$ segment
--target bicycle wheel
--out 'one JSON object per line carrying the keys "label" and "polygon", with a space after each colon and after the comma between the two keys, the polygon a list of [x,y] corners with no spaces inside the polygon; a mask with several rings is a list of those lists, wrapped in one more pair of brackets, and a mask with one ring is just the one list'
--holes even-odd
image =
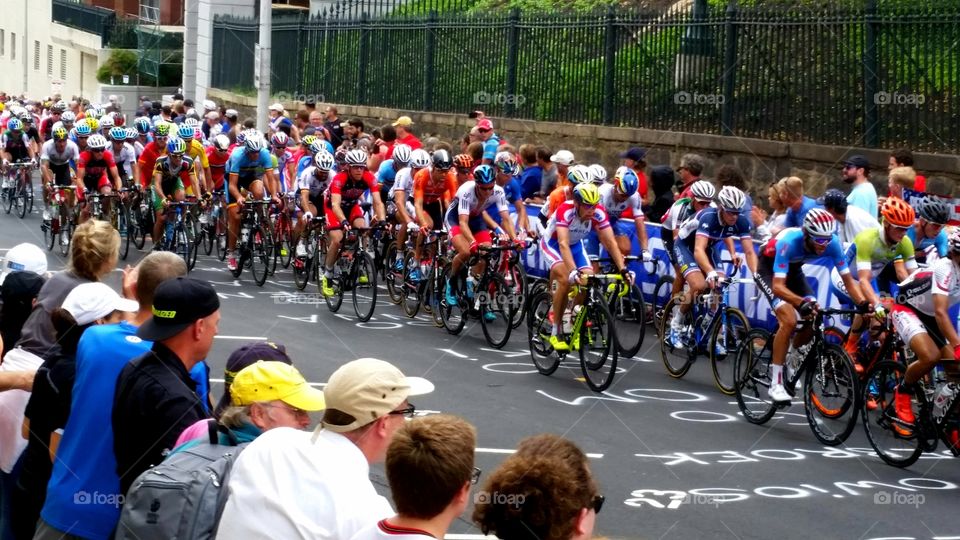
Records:
{"label": "bicycle wheel", "polygon": [[[919,439],[914,433],[915,426],[903,423],[896,415],[894,392],[902,381],[906,368],[900,363],[889,359],[878,363],[868,372],[861,387],[861,403],[875,402],[876,406],[862,406],[861,415],[868,440],[875,451],[884,462],[897,467],[908,467],[918,460],[924,448]],[[913,399],[914,411],[918,415],[916,400]]]}
{"label": "bicycle wheel", "polygon": [[221,262],[224,261],[229,250],[227,244],[228,235],[227,237],[228,225],[226,211],[224,208],[220,208],[216,219],[215,232],[216,236],[215,245],[217,253],[217,257]]}
{"label": "bicycle wheel", "polygon": [[139,250],[142,249],[145,243],[146,235],[145,217],[143,213],[138,200],[134,200],[131,205],[128,215],[128,234],[131,238],[134,246]]}
{"label": "bicycle wheel", "polygon": [[650,311],[650,317],[645,319],[654,325],[655,332],[660,330],[660,321],[662,318],[662,312],[667,303],[670,299],[673,285],[673,278],[668,275],[662,275],[655,285],[651,303],[649,307]]}
{"label": "bicycle wheel", "polygon": [[552,306],[552,295],[544,290],[531,299],[527,315],[528,343],[532,361],[539,373],[549,376],[555,372],[560,364],[561,358],[553,349],[549,342],[551,331],[548,315]]}
{"label": "bicycle wheel", "polygon": [[272,252],[268,250],[267,236],[262,228],[258,225],[253,228],[250,232],[252,241],[252,247],[250,255],[251,270],[255,283],[259,286],[263,286],[269,273],[268,259],[272,257]]}
{"label": "bicycle wheel", "polygon": [[459,293],[464,285],[461,277],[453,278],[453,282],[451,285],[454,289],[453,295],[458,302],[454,305],[448,304],[446,297],[446,285],[450,272],[450,265],[447,265],[442,274],[442,289],[438,292],[441,296],[440,310],[444,328],[451,334],[458,335],[463,329],[466,323],[467,311],[463,304],[466,302],[466,295]]}
{"label": "bicycle wheel", "polygon": [[59,229],[59,215],[53,215],[49,223],[41,225],[44,235],[44,242],[49,252],[52,251],[57,240]]}
{"label": "bicycle wheel", "polygon": [[119,206],[117,219],[118,229],[121,233],[120,250],[120,260],[126,260],[129,253],[130,242],[131,242],[128,223],[128,216],[126,207],[118,202]]}
{"label": "bicycle wheel", "polygon": [[615,324],[609,310],[605,304],[599,302],[584,308],[588,310],[580,328],[579,351],[582,372],[589,387],[596,392],[601,392],[607,389],[612,382],[616,373],[619,350],[616,340]]}
{"label": "bicycle wheel", "polygon": [[842,348],[836,345],[824,344],[823,353],[819,358],[812,359],[806,371],[803,390],[806,416],[811,429],[818,440],[824,444],[834,446],[843,443],[854,429],[857,420],[858,388],[858,379],[852,362]]}
{"label": "bicycle wheel", "polygon": [[184,216],[184,222],[183,224],[187,242],[189,243],[189,258],[187,262],[188,266],[188,270],[192,270],[195,266],[198,254],[199,241],[198,236],[198,223],[195,218],[191,213],[187,212]]}
{"label": "bicycle wheel", "polygon": [[27,208],[25,213],[30,214],[33,212],[34,204],[34,194],[33,185],[28,175],[26,190],[26,202]]}
{"label": "bicycle wheel", "polygon": [[[675,311],[679,310],[681,306],[680,302],[681,296],[669,300],[664,308],[659,335],[661,358],[669,375],[674,378],[682,378],[689,370],[695,358],[696,353],[690,351],[691,347],[696,345],[686,336],[679,336],[678,340],[683,344],[679,347],[680,343],[674,343],[671,338],[669,329]],[[688,313],[684,318],[686,326],[690,324],[690,317]]]}
{"label": "bicycle wheel", "polygon": [[288,268],[292,260],[295,246],[294,245],[292,235],[292,229],[289,216],[285,214],[281,214],[278,218],[276,224],[274,238],[276,257],[282,268]]}
{"label": "bicycle wheel", "polygon": [[69,254],[73,231],[75,227],[73,222],[72,215],[68,212],[64,215],[67,217],[61,217],[61,223],[59,231],[59,237],[58,241],[60,248],[60,252],[62,256],[66,256]]}
{"label": "bicycle wheel", "polygon": [[443,322],[439,306],[441,301],[442,283],[439,278],[440,273],[431,267],[424,290],[423,301],[427,308],[436,327],[443,327]]}
{"label": "bicycle wheel", "polygon": [[[341,274],[330,277],[330,284],[334,291],[334,296],[325,297],[326,304],[331,312],[337,312],[340,308],[342,304],[344,295],[342,280],[350,277]],[[322,284],[322,278],[318,277],[317,282],[319,288]]]}
{"label": "bicycle wheel", "polygon": [[306,237],[301,239],[307,247],[307,256],[303,257],[294,257],[292,263],[292,271],[295,285],[298,290],[303,291],[306,287],[310,278],[313,264],[316,259],[315,253],[311,253],[313,246],[313,238],[310,232],[305,232]]}
{"label": "bicycle wheel", "polygon": [[491,274],[479,285],[477,293],[480,300],[480,317],[482,329],[487,342],[494,348],[499,349],[506,345],[509,340],[513,326],[513,318],[520,306],[517,302],[522,302],[522,299],[514,297],[514,287],[506,283],[503,276],[496,274]]}
{"label": "bicycle wheel", "polygon": [[511,265],[504,279],[514,300],[518,306],[513,315],[512,328],[516,330],[525,320],[528,307],[528,297],[527,292],[528,280],[526,272],[521,262]]}
{"label": "bicycle wheel", "polygon": [[14,201],[14,197],[13,188],[3,188],[3,198],[5,213],[10,214],[13,207]]}
{"label": "bicycle wheel", "polygon": [[743,312],[735,308],[728,307],[723,314],[719,324],[715,325],[709,343],[709,354],[715,382],[718,388],[724,395],[733,395],[735,388],[735,377],[733,356],[736,348],[745,338],[750,329],[749,321]]}
{"label": "bicycle wheel", "polygon": [[195,262],[195,249],[186,228],[184,223],[176,225],[173,240],[174,245],[171,250],[184,259],[189,272],[192,268],[191,260]]}
{"label": "bicycle wheel", "polygon": [[351,291],[354,308],[359,321],[364,322],[370,320],[376,308],[377,294],[377,277],[373,259],[371,255],[365,251],[359,251],[354,261],[352,274],[356,277]]}
{"label": "bicycle wheel", "polygon": [[199,224],[199,237],[198,246],[202,246],[205,256],[209,256],[213,253],[215,241],[215,221],[212,217],[210,209],[204,212],[205,222]]}
{"label": "bicycle wheel", "polygon": [[776,407],[767,394],[770,384],[770,367],[772,360],[773,337],[768,331],[756,328],[749,331],[737,351],[734,364],[734,371],[736,375],[735,395],[742,414],[749,422],[756,424],[763,424],[773,417],[776,411]]}
{"label": "bicycle wheel", "polygon": [[419,262],[415,260],[413,253],[409,252],[404,259],[404,266],[402,286],[402,295],[401,306],[405,314],[409,317],[415,317],[419,310],[421,297],[420,292],[421,291],[420,280],[414,281],[410,274],[415,270],[419,271]]}
{"label": "bicycle wheel", "polygon": [[846,340],[846,333],[836,326],[829,326],[824,329],[823,335],[825,343],[828,343],[842,346]]}
{"label": "bicycle wheel", "polygon": [[[398,255],[395,244],[388,246],[384,263],[385,267],[385,279],[390,299],[393,304],[400,304],[404,299],[404,273],[402,269],[403,261]],[[400,266],[396,266],[399,260]]]}
{"label": "bicycle wheel", "polygon": [[17,212],[18,217],[22,219],[26,214],[27,203],[26,205],[26,195],[25,186],[21,185],[18,185],[14,196],[15,200],[15,204]]}
{"label": "bicycle wheel", "polygon": [[625,358],[630,358],[636,355],[642,345],[646,327],[644,318],[645,306],[641,290],[635,284],[623,295],[614,295],[610,301],[609,310],[613,318],[619,354]]}

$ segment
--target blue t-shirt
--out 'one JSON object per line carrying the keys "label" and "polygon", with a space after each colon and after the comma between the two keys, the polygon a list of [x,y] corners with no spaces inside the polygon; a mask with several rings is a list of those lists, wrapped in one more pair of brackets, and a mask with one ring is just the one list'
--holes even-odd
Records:
{"label": "blue t-shirt", "polygon": [[948,242],[946,230],[942,229],[934,238],[925,238],[918,243],[916,239],[916,234],[915,227],[911,227],[907,230],[907,234],[914,246],[915,254],[919,255],[931,246],[936,246],[938,256],[942,258],[947,256],[948,250]]}
{"label": "blue t-shirt", "polygon": [[838,237],[834,234],[824,253],[820,255],[807,250],[802,229],[792,228],[784,231],[778,238],[775,245],[776,251],[774,258],[774,277],[786,277],[791,266],[823,257],[832,259],[841,275],[849,273],[849,268],[846,261],[841,243]]}
{"label": "blue t-shirt", "polygon": [[314,160],[313,156],[308,154],[301,157],[296,166],[295,178],[299,178],[303,171],[307,168],[313,165]]}
{"label": "blue t-shirt", "polygon": [[807,213],[812,209],[820,206],[815,200],[807,196],[803,196],[800,210],[796,211],[792,208],[787,208],[784,226],[788,228],[793,227],[802,227],[803,221]]}
{"label": "blue t-shirt", "polygon": [[532,165],[525,168],[520,175],[520,182],[522,190],[522,198],[527,199],[533,197],[540,189],[542,181],[542,177],[543,169],[538,165]]}
{"label": "blue t-shirt", "polygon": [[878,216],[878,199],[876,191],[873,185],[868,181],[853,188],[847,199],[849,205],[856,206],[864,210],[870,215],[875,217]]}
{"label": "blue t-shirt", "polygon": [[382,162],[376,174],[376,178],[379,184],[383,187],[388,188],[392,187],[395,182],[397,171],[394,167],[394,159],[389,159]]}
{"label": "blue t-shirt", "polygon": [[483,143],[483,159],[488,159],[492,161],[495,159],[500,143],[500,138],[495,134],[488,140]]}
{"label": "blue t-shirt", "polygon": [[259,155],[253,159],[248,158],[245,147],[241,146],[233,151],[227,163],[227,174],[237,174],[240,179],[248,180],[258,178],[267,170],[273,168],[273,161],[269,150],[265,148],[261,149]]}

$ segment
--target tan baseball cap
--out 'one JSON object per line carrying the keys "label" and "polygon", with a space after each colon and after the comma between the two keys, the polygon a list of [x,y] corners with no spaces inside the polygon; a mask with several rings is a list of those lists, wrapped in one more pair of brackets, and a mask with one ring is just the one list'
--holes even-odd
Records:
{"label": "tan baseball cap", "polygon": [[397,368],[388,362],[372,358],[362,358],[343,365],[332,374],[324,390],[324,394],[327,410],[333,409],[349,415],[356,419],[348,425],[334,425],[327,422],[321,422],[322,428],[339,433],[349,432],[364,426],[391,412],[405,400],[411,396],[428,394],[434,390],[434,385],[428,380],[418,377],[407,377]]}
{"label": "tan baseball cap", "polygon": [[391,124],[394,126],[401,126],[406,127],[415,124],[409,116],[400,116],[396,121]]}

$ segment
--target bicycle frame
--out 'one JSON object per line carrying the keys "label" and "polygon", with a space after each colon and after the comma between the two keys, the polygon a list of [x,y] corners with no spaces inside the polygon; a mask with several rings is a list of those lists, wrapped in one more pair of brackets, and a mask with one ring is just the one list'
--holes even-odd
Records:
{"label": "bicycle frame", "polygon": [[[823,356],[823,351],[827,344],[824,335],[825,322],[830,316],[837,315],[854,315],[861,314],[860,310],[840,309],[826,309],[817,312],[813,321],[806,321],[814,326],[814,333],[812,345],[806,355],[801,361],[799,366],[790,377],[785,377],[784,386],[791,395],[795,394],[797,384],[808,369],[812,369],[813,363],[820,360]],[[800,327],[798,324],[798,331]]]}

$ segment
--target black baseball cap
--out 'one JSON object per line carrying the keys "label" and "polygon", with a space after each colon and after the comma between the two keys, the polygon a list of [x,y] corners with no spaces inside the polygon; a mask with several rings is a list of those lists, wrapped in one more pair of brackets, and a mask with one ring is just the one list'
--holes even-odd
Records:
{"label": "black baseball cap", "polygon": [[849,165],[858,168],[870,169],[870,164],[869,160],[865,157],[861,155],[854,155],[844,160],[844,165]]}
{"label": "black baseball cap", "polygon": [[244,345],[234,351],[227,360],[224,373],[224,392],[215,409],[214,415],[218,417],[231,404],[230,387],[236,374],[245,368],[259,361],[277,361],[292,365],[292,361],[288,355],[283,345],[270,342],[253,342]]}
{"label": "black baseball cap", "polygon": [[177,335],[191,324],[216,312],[220,307],[219,298],[214,288],[207,282],[185,277],[175,277],[162,282],[156,289],[152,309],[153,316],[138,328],[137,335],[141,339],[153,341],[162,341]]}
{"label": "black baseball cap", "polygon": [[838,189],[830,189],[823,194],[817,201],[817,203],[830,210],[836,211],[841,214],[845,214],[848,206],[847,195]]}
{"label": "black baseball cap", "polygon": [[631,147],[626,151],[621,153],[619,156],[622,159],[630,159],[636,161],[641,161],[644,159],[647,152],[645,149],[638,147]]}

